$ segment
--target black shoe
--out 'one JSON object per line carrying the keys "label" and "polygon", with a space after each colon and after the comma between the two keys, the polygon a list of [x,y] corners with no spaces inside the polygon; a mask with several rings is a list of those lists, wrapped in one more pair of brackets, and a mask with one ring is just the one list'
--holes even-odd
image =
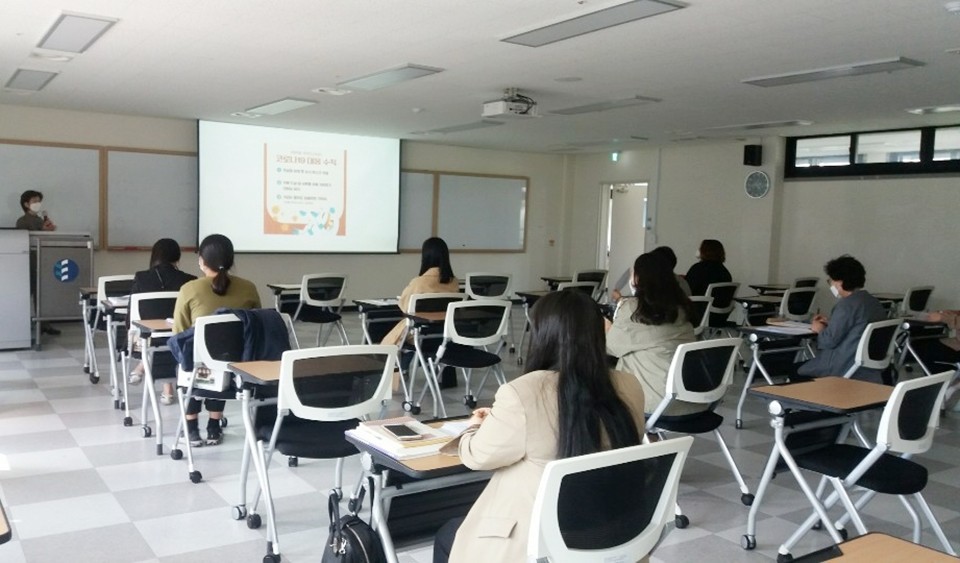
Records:
{"label": "black shoe", "polygon": [[41,323],[41,333],[46,334],[57,336],[61,334],[61,330],[54,328],[51,324],[45,323]]}
{"label": "black shoe", "polygon": [[188,432],[188,440],[191,447],[202,447],[205,443],[200,434],[199,429],[190,429]]}
{"label": "black shoe", "polygon": [[210,419],[207,428],[207,434],[206,445],[219,445],[223,439],[223,435],[219,420]]}

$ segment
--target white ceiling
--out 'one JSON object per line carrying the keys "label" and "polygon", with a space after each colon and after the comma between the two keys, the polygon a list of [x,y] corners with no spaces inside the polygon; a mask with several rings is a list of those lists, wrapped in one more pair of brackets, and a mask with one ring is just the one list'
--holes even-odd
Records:
{"label": "white ceiling", "polygon": [[[594,0],[179,0],[4,0],[0,5],[0,87],[20,67],[61,72],[42,92],[26,95],[0,90],[0,103],[99,112],[231,122],[423,140],[449,144],[534,151],[568,150],[570,144],[590,144],[588,151],[643,145],[630,136],[649,138],[646,144],[664,144],[693,137],[734,138],[761,134],[741,129],[715,130],[711,128],[771,121],[808,120],[812,126],[763,130],[762,134],[797,135],[960,123],[960,113],[918,117],[903,111],[909,108],[960,103],[960,54],[947,52],[960,47],[960,16],[947,13],[943,0],[691,0],[684,9],[534,49],[500,41],[501,37],[623,2]],[[120,19],[95,45],[69,62],[53,62],[32,57],[36,45],[63,10]],[[770,88],[741,84],[742,79],[902,56],[924,62],[926,66],[899,71]],[[542,118],[509,120],[501,126],[449,134],[414,133],[479,121],[482,102],[499,98],[508,86],[538,100]],[[408,63],[444,68],[445,72],[378,90],[333,97],[310,90]],[[316,100],[317,105],[276,116],[242,120],[229,114],[286,97]],[[580,115],[549,115],[551,110],[636,96],[658,97],[663,102]],[[574,83],[556,80],[565,76],[582,78]]]}

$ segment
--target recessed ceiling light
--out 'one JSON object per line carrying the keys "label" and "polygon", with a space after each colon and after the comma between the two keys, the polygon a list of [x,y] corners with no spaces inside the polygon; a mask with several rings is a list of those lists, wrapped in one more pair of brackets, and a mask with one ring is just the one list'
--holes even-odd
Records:
{"label": "recessed ceiling light", "polygon": [[901,70],[925,65],[925,63],[904,57],[891,58],[873,61],[859,62],[831,67],[774,75],[745,79],[741,83],[764,87],[782,86],[805,82],[810,82],[835,78]]}
{"label": "recessed ceiling light", "polygon": [[436,133],[443,134],[452,133],[503,125],[505,122],[484,119],[480,121],[457,125],[434,129],[423,132],[421,133],[426,134]]}
{"label": "recessed ceiling light", "polygon": [[319,94],[324,94],[336,96],[341,96],[346,95],[352,93],[352,91],[348,89],[339,88],[333,87],[321,87],[310,90],[311,92]]}
{"label": "recessed ceiling light", "polygon": [[584,80],[580,77],[574,76],[569,76],[565,77],[559,77],[553,80],[557,82],[565,83],[569,83],[578,82]]}
{"label": "recessed ceiling light", "polygon": [[382,88],[406,81],[442,72],[445,69],[414,64],[408,64],[401,67],[386,70],[338,83],[338,87],[343,87],[368,91]]}
{"label": "recessed ceiling light", "polygon": [[30,54],[31,58],[53,62],[68,62],[73,60],[73,56],[64,52],[46,52],[45,50],[37,49]]}
{"label": "recessed ceiling light", "polygon": [[297,99],[293,98],[287,98],[246,109],[247,112],[264,115],[275,115],[314,105],[317,103],[314,101]]}
{"label": "recessed ceiling light", "polygon": [[706,130],[714,131],[733,130],[750,130],[776,128],[798,126],[805,126],[812,125],[813,121],[799,120],[787,120],[783,121],[759,122],[740,124],[720,126],[706,128]]}
{"label": "recessed ceiling light", "polygon": [[538,47],[637,20],[684,8],[686,4],[672,0],[633,0],[543,26],[502,39],[501,41],[531,47]]}
{"label": "recessed ceiling light", "polygon": [[945,50],[945,53],[950,54],[960,54],[960,48],[951,48]]}
{"label": "recessed ceiling light", "polygon": [[662,100],[656,98],[641,96],[637,96],[629,98],[602,102],[550,111],[550,113],[562,115],[571,115],[605,111],[620,108],[659,102]]}
{"label": "recessed ceiling light", "polygon": [[56,77],[59,73],[54,71],[46,71],[27,69],[17,69],[5,85],[6,89],[15,90],[37,92],[44,88],[47,84]]}
{"label": "recessed ceiling light", "polygon": [[960,104],[952,104],[954,105],[933,106],[909,109],[905,110],[909,113],[917,115],[939,114],[942,113],[956,112],[960,111]]}
{"label": "recessed ceiling light", "polygon": [[83,53],[113,25],[119,20],[107,17],[67,12],[63,12],[36,46],[45,49],[76,53]]}
{"label": "recessed ceiling light", "polygon": [[261,115],[259,114],[247,112],[237,111],[239,112],[234,112],[229,115],[235,117],[239,117],[253,119],[261,117]]}

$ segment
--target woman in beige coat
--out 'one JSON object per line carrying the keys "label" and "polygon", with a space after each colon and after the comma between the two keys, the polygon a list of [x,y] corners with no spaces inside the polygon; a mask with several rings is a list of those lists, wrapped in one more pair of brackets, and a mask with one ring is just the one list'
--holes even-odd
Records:
{"label": "woman in beige coat", "polygon": [[[676,349],[680,344],[692,342],[696,339],[690,319],[692,315],[691,302],[679,285],[667,261],[657,254],[652,252],[638,257],[635,261],[631,283],[636,296],[622,299],[612,323],[608,323],[606,346],[608,354],[618,357],[617,369],[631,373],[637,377],[644,390],[646,413],[652,413],[665,396],[667,373]],[[704,410],[705,406],[674,402],[665,413],[669,416],[685,415]]]}
{"label": "woman in beige coat", "polygon": [[[453,272],[450,261],[449,250],[444,240],[438,237],[432,237],[425,240],[422,245],[420,272],[418,276],[410,281],[399,297],[399,306],[402,311],[406,312],[412,295],[436,293],[455,293],[459,291],[459,282]],[[389,344],[402,345],[401,338],[406,322],[401,320],[383,339],[381,344]]]}
{"label": "woman in beige coat", "polygon": [[539,299],[531,314],[532,333],[527,365],[534,370],[500,387],[491,409],[477,409],[470,421],[472,428],[460,438],[459,453],[464,465],[476,470],[495,470],[493,477],[466,517],[448,522],[438,533],[434,550],[434,562],[524,562],[534,499],[545,464],[553,460],[639,444],[644,427],[642,390],[635,377],[608,369],[604,351],[603,319],[595,303],[585,294],[573,291],[560,291]]}

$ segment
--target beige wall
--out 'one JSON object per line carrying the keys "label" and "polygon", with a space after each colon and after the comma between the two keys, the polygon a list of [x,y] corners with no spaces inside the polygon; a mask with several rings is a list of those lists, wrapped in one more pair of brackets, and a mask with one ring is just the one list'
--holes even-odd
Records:
{"label": "beige wall", "polygon": [[[612,163],[607,154],[569,156],[484,150],[407,141],[402,144],[402,167],[411,168],[529,176],[527,251],[521,254],[455,254],[453,260],[455,272],[482,271],[513,272],[515,289],[541,287],[539,275],[564,274],[596,265],[601,183],[646,180],[656,214],[647,249],[663,244],[672,246],[678,254],[680,272],[692,265],[698,243],[703,237],[723,240],[733,277],[745,283],[760,281],[789,281],[801,275],[821,275],[823,261],[846,252],[861,258],[868,270],[868,287],[878,291],[902,291],[913,285],[935,283],[934,306],[960,306],[960,276],[951,226],[960,207],[960,180],[956,177],[783,182],[777,172],[782,169],[783,139],[755,138],[745,140],[674,144],[664,147],[622,151],[620,162]],[[174,150],[197,150],[195,121],[111,115],[0,105],[0,138]],[[350,297],[393,295],[417,272],[419,258],[415,255],[241,255],[237,262],[237,274],[251,279],[262,288],[270,281],[295,281],[304,273],[326,271],[350,273]],[[761,200],[750,199],[743,193],[743,182],[751,167],[742,166],[742,146],[751,142],[764,145],[764,169],[773,177],[773,193]],[[96,275],[133,272],[146,266],[145,252],[97,252]],[[184,258],[184,270],[196,271],[192,255]]]}

